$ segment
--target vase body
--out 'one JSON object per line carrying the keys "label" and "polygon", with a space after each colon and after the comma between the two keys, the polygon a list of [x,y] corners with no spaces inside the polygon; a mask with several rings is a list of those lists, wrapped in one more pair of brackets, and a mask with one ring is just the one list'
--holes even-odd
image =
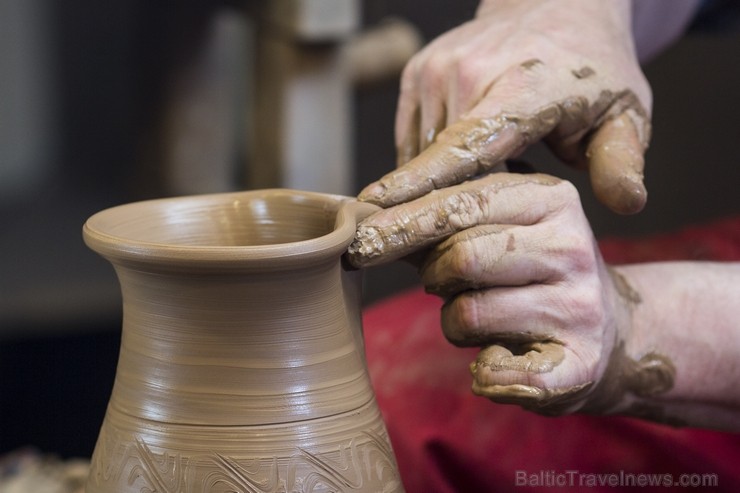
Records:
{"label": "vase body", "polygon": [[360,309],[360,272],[346,269],[341,258],[354,235],[357,219],[370,212],[369,206],[344,197],[286,190],[266,190],[146,201],[112,208],[90,217],[84,228],[85,243],[113,264],[121,286],[123,301],[123,323],[120,353],[114,386],[92,459],[87,493],[361,492],[403,491],[392,449],[374,397],[365,362]]}

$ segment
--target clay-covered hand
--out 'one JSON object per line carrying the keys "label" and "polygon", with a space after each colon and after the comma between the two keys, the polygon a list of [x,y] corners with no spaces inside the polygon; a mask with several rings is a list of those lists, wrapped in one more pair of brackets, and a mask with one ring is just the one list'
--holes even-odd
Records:
{"label": "clay-covered hand", "polygon": [[647,197],[643,182],[644,153],[649,141],[652,94],[639,66],[631,36],[630,0],[595,2],[580,0],[499,0],[482,3],[475,18],[432,42],[409,62],[403,73],[396,119],[396,140],[399,168],[364,189],[359,198],[385,207],[420,197],[431,190],[450,186],[490,171],[506,159],[518,155],[529,145],[543,139],[563,161],[588,170],[596,197],[620,214],[641,211]]}
{"label": "clay-covered hand", "polygon": [[494,173],[473,181],[432,192],[419,199],[382,210],[362,222],[348,256],[356,266],[367,266],[426,251],[419,270],[426,289],[447,299],[442,311],[442,327],[447,338],[457,346],[486,346],[471,367],[474,379],[473,391],[497,402],[515,403],[541,413],[556,414],[583,411],[603,412],[614,407],[602,401],[602,378],[619,341],[623,340],[629,325],[629,303],[619,293],[617,276],[602,260],[575,187],[568,182],[543,174]]}

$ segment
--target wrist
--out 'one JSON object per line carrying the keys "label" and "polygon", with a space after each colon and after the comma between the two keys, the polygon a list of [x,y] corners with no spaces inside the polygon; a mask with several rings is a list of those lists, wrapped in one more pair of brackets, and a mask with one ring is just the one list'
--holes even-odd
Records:
{"label": "wrist", "polygon": [[612,302],[613,324],[613,333],[605,332],[605,338],[611,338],[611,345],[605,340],[605,349],[609,351],[602,355],[603,367],[596,385],[594,385],[579,412],[598,415],[625,414],[638,416],[658,421],[670,421],[662,415],[660,408],[652,404],[653,399],[673,389],[677,369],[669,357],[653,349],[647,350],[636,340],[634,327],[636,312],[643,299],[626,274],[615,267],[608,267],[609,289]]}
{"label": "wrist", "polygon": [[594,47],[604,51],[603,56],[610,58],[615,49],[623,50],[636,60],[636,55],[632,27],[632,0],[607,0],[595,2],[590,0],[481,0],[476,12],[475,18],[486,18],[498,23],[511,23],[513,28],[519,30],[523,25],[537,31],[556,31],[579,32],[585,40],[591,38],[598,41]]}

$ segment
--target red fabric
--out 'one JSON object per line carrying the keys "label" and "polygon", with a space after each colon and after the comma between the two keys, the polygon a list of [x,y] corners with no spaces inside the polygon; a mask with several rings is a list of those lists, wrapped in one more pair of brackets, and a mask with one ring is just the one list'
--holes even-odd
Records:
{"label": "red fabric", "polygon": [[[572,416],[549,418],[526,412],[515,406],[497,405],[470,392],[471,378],[467,369],[477,351],[453,348],[443,337],[439,323],[440,300],[417,289],[393,297],[365,310],[364,321],[369,366],[378,400],[392,440],[407,493],[479,492],[608,491],[740,491],[740,435],[695,429],[679,429],[623,417]],[[640,240],[607,240],[601,243],[605,258],[612,263],[681,259],[740,260],[740,216],[710,225]],[[621,473],[639,481],[637,474],[670,474],[676,482],[682,474],[703,473],[716,474],[718,487],[636,487],[594,486],[590,481],[629,481],[628,477],[596,476]],[[651,478],[665,483],[665,476]]]}
{"label": "red fabric", "polygon": [[685,260],[699,260],[736,261],[740,260],[740,216],[715,221],[708,225],[687,227],[677,232],[667,233],[636,240],[611,238],[600,241],[600,248],[605,259],[611,263],[632,263],[654,261]]}

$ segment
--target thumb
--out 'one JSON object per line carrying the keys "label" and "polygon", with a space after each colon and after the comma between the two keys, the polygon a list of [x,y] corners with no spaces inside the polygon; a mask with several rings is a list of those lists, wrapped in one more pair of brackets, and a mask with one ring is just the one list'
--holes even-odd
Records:
{"label": "thumb", "polygon": [[642,210],[647,200],[647,192],[643,182],[644,158],[649,132],[649,125],[642,117],[628,110],[614,118],[605,121],[590,140],[586,154],[592,187],[598,200],[617,213],[626,214],[633,214]]}

